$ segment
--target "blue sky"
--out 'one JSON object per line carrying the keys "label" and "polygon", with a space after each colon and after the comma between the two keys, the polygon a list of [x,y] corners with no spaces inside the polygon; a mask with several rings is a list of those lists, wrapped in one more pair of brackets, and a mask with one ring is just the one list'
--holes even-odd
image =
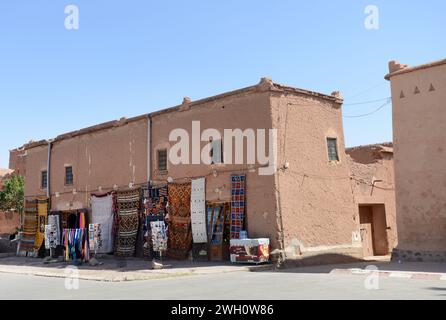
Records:
{"label": "blue sky", "polygon": [[[444,13],[446,9],[446,1],[369,0],[305,1],[290,0],[272,1],[257,0],[189,1],[31,0],[0,1],[0,104],[1,112],[0,139],[0,167],[8,167],[9,150],[33,139],[51,138],[61,133],[126,116],[133,116],[179,104],[184,96],[197,99],[257,83],[262,76],[270,76],[277,82],[325,93],[340,90],[348,104],[390,97],[389,84],[383,78],[387,71],[387,61],[394,59],[413,65],[445,58],[446,50]],[[351,146],[392,140],[391,107],[386,107],[372,116],[344,120],[346,143]],[[80,30],[66,30],[64,9],[67,4],[76,4],[80,11]],[[380,30],[368,30],[364,27],[365,7],[371,4],[380,8]],[[379,107],[382,102],[344,107],[345,116],[368,113]]]}

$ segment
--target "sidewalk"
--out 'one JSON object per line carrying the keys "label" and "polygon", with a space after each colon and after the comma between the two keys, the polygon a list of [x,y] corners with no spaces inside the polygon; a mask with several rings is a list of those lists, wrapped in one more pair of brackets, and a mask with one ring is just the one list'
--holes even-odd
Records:
{"label": "sidewalk", "polygon": [[[152,266],[152,261],[133,258],[118,258],[110,256],[97,259],[104,265],[93,267],[88,264],[84,264],[78,267],[79,273],[79,279],[95,281],[110,282],[135,281],[161,279],[176,277],[237,272],[250,272],[268,270],[272,269],[273,265],[234,265],[227,262],[214,263],[210,262],[172,261],[163,261],[165,268],[161,270],[151,270]],[[49,264],[45,264],[43,259],[16,257],[9,257],[0,258],[0,273],[8,273],[49,277],[64,278],[71,275],[72,271],[66,269],[73,264],[66,262],[58,262]]]}
{"label": "sidewalk", "polygon": [[409,279],[432,280],[442,280],[446,281],[446,263],[407,262],[403,263],[393,262],[374,262],[370,263],[363,263],[356,266],[343,267],[334,268],[329,274],[348,275],[357,275],[361,276],[374,274],[384,278],[400,278]]}

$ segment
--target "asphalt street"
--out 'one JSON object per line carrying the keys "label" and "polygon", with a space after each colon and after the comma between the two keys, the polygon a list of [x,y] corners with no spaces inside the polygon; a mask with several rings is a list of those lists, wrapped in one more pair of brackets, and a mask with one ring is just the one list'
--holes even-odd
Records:
{"label": "asphalt street", "polygon": [[359,275],[345,275],[321,273],[304,273],[288,270],[284,272],[240,272],[180,277],[156,280],[111,283],[81,280],[78,282],[71,279],[55,278],[10,274],[0,274],[0,299],[54,299],[58,300],[85,299],[139,300],[164,299],[186,300],[263,299],[279,300],[298,299],[304,300],[311,299],[350,299],[359,300],[382,299],[386,300],[401,299],[446,299],[446,281],[391,278],[382,278],[373,284],[374,289],[367,289],[367,276]]}

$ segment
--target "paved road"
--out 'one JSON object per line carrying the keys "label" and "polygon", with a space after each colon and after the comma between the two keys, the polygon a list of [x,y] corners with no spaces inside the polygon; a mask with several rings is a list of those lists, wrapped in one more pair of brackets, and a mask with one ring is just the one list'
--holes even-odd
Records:
{"label": "paved road", "polygon": [[117,299],[121,300],[132,299],[166,299],[193,300],[210,299],[214,300],[223,299],[270,299],[274,300],[299,299],[446,299],[446,281],[420,280],[409,279],[389,278],[380,279],[380,290],[366,290],[364,284],[365,276],[351,275],[339,275],[316,273],[308,274],[288,271],[283,273],[273,272],[242,272],[184,277],[157,280],[115,283],[106,283],[90,281],[79,281],[79,290],[66,290],[64,279],[8,274],[0,274],[0,299]]}

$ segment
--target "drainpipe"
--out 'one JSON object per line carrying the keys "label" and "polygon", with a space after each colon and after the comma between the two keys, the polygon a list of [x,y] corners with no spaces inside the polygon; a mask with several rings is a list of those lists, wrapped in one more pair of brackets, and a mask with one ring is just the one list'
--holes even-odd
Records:
{"label": "drainpipe", "polygon": [[148,130],[147,145],[148,149],[147,153],[148,157],[148,171],[147,180],[150,184],[151,183],[152,177],[152,116],[150,115],[148,115]]}
{"label": "drainpipe", "polygon": [[48,143],[48,149],[47,168],[47,197],[49,200],[49,206],[51,209],[51,187],[50,189],[51,183],[51,158],[52,144],[53,140],[49,140]]}

